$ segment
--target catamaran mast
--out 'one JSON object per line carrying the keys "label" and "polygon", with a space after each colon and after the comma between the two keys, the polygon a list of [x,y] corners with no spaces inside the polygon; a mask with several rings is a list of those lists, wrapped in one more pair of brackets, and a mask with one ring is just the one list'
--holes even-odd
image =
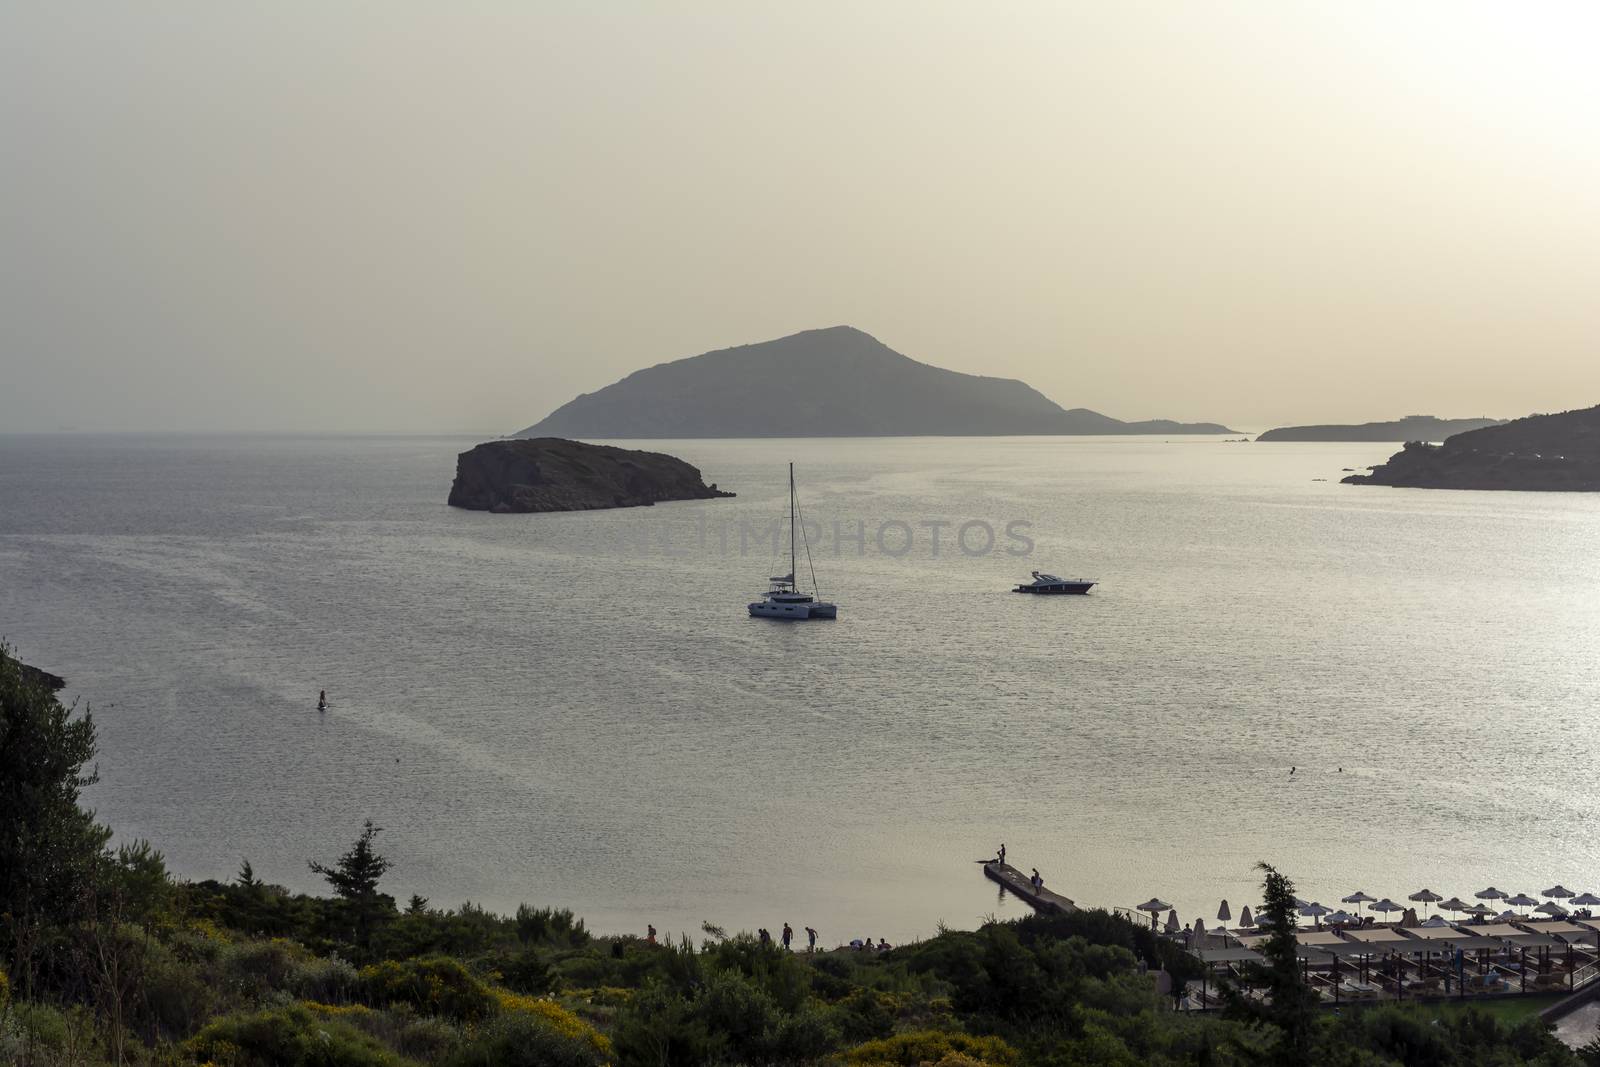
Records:
{"label": "catamaran mast", "polygon": [[789,464],[791,526],[791,561],[790,577],[791,590],[796,588],[795,528],[795,491],[793,465],[792,460]]}

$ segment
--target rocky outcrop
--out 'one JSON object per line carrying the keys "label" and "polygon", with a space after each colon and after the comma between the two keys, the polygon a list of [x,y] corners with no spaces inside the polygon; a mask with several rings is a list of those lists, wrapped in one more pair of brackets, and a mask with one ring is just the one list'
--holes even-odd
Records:
{"label": "rocky outcrop", "polygon": [[660,501],[731,497],[735,494],[704,484],[699,469],[670,455],[548,437],[487,442],[459,455],[456,476],[447,502],[453,507],[507,513],[580,510],[651,505]]}
{"label": "rocky outcrop", "polygon": [[1412,441],[1383,464],[1372,468],[1370,474],[1356,474],[1342,479],[1346,483],[1421,488],[1541,491],[1600,491],[1600,406],[1557,414],[1533,416],[1449,437],[1441,446]]}
{"label": "rocky outcrop", "polygon": [[53,692],[58,692],[65,687],[66,683],[62,677],[35,667],[19,662],[17,665],[24,680],[31,685],[43,685]]}
{"label": "rocky outcrop", "polygon": [[808,331],[766,342],[713,351],[640,370],[593,393],[581,395],[515,436],[555,435],[593,439],[639,439],[773,437],[1148,434],[1208,434],[1233,432],[1216,423],[1181,423],[1164,420],[1127,422],[1082,408],[1066,410],[1022,381],[961,373],[921,363],[895,351],[859,329],[841,326]]}
{"label": "rocky outcrop", "polygon": [[1259,442],[1288,441],[1368,441],[1372,442],[1443,441],[1453,435],[1501,424],[1504,420],[1484,418],[1443,419],[1425,415],[1412,415],[1398,420],[1347,425],[1339,424],[1280,427],[1263,432],[1255,439]]}

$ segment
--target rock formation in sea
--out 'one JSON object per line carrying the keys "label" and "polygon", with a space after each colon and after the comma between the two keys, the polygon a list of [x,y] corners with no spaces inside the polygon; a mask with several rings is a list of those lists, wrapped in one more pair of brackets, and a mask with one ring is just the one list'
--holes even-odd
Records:
{"label": "rock formation in sea", "polygon": [[896,352],[859,329],[843,326],[807,331],[776,340],[714,351],[641,370],[593,393],[580,395],[516,436],[556,435],[594,439],[875,436],[957,436],[1090,434],[1218,434],[1232,432],[1220,424],[1162,421],[1126,422],[1083,408],[1066,410],[1021,381],[960,373],[922,363]]}
{"label": "rock formation in sea", "polygon": [[1265,431],[1255,439],[1259,442],[1286,441],[1368,441],[1375,442],[1442,441],[1453,435],[1501,424],[1504,420],[1485,418],[1444,419],[1426,415],[1413,415],[1397,420],[1359,424],[1336,424],[1281,427]]}
{"label": "rock formation in sea", "polygon": [[545,437],[490,441],[459,454],[456,474],[447,502],[454,507],[503,513],[580,510],[651,505],[663,501],[731,497],[735,494],[704,483],[698,469],[680,459],[665,454]]}
{"label": "rock formation in sea", "polygon": [[1423,488],[1544,491],[1600,491],[1600,406],[1561,413],[1532,416],[1452,436],[1438,446],[1412,441],[1382,465],[1371,468],[1371,474],[1354,474],[1343,479],[1344,483]]}

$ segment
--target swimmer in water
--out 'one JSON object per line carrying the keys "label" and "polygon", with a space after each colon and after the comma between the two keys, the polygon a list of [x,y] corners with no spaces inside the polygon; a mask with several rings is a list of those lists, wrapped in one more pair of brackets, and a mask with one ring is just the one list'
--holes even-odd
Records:
{"label": "swimmer in water", "polygon": [[319,691],[319,699],[317,707],[318,711],[325,711],[327,706],[326,699],[326,692],[325,689]]}

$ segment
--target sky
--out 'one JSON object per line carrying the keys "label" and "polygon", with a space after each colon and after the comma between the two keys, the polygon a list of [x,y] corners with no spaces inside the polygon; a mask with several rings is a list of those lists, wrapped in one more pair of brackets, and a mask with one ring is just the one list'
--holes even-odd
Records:
{"label": "sky", "polygon": [[1056,401],[1124,418],[1208,419],[1240,428],[1432,414],[1512,416],[1600,404],[1600,8],[1590,3],[1324,2],[738,2],[278,0],[268,4],[7,0],[0,24],[0,431],[510,432],[642,366],[815,327],[852,324],[911,357],[951,369],[1023,379]]}

